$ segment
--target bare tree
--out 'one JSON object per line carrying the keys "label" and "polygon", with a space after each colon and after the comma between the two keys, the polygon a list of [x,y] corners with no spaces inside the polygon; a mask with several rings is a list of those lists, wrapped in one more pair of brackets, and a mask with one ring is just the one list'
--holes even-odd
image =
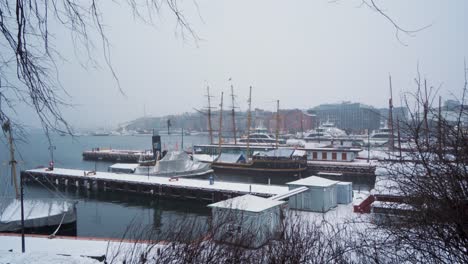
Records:
{"label": "bare tree", "polygon": [[[107,260],[111,263],[123,260],[127,263],[260,263],[352,263],[358,261],[357,250],[360,245],[353,233],[354,226],[346,224],[333,224],[324,220],[310,221],[305,221],[294,213],[283,211],[284,215],[278,230],[279,236],[273,236],[266,243],[259,247],[249,247],[256,243],[249,243],[259,235],[257,231],[264,222],[259,222],[247,220],[249,216],[236,210],[224,212],[217,220],[205,222],[207,225],[200,229],[200,222],[194,218],[174,222],[170,229],[174,231],[169,236],[165,235],[146,240],[148,232],[136,232],[146,239],[140,241],[145,243],[127,247],[114,248],[108,252]],[[195,237],[192,230],[198,230]]]}
{"label": "bare tree", "polygon": [[465,81],[463,85],[459,105],[449,111],[443,111],[441,104],[437,105],[437,89],[428,85],[426,80],[422,81],[419,76],[415,79],[417,90],[414,94],[406,95],[405,100],[406,104],[410,109],[410,121],[400,124],[403,133],[411,138],[409,151],[405,153],[403,161],[386,164],[388,179],[398,192],[401,201],[392,205],[388,219],[377,224],[388,244],[397,243],[400,248],[419,262],[466,263],[468,259],[468,140],[467,122],[468,118],[467,106],[465,105],[467,88],[466,64],[465,67]]}
{"label": "bare tree", "polygon": [[[93,51],[100,50],[104,55],[105,61],[121,92],[124,93],[120,87],[116,73],[112,67],[108,40],[105,33],[100,2],[96,0],[43,0],[18,0],[14,1],[0,0],[0,50],[0,125],[9,120],[15,125],[19,123],[12,119],[18,104],[26,104],[34,109],[46,133],[51,130],[71,133],[70,127],[61,112],[61,107],[69,104],[63,97],[68,95],[61,86],[57,77],[59,73],[56,63],[56,59],[61,58],[62,51],[54,44],[54,32],[51,28],[51,24],[58,25],[57,31],[62,28],[71,33],[75,49],[84,49],[89,60],[93,60]],[[135,17],[150,23],[162,8],[168,8],[175,17],[177,24],[176,31],[180,33],[184,39],[186,34],[196,40],[198,38],[181,11],[176,0],[122,0],[117,2],[127,3]],[[98,34],[101,44],[99,50],[89,35]]]}

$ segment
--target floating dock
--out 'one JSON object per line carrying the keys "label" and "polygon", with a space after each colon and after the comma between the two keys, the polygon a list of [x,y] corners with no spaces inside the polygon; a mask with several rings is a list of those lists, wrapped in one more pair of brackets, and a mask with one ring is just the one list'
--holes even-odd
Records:
{"label": "floating dock", "polygon": [[138,163],[139,160],[149,160],[153,159],[153,155],[152,151],[136,150],[118,150],[110,149],[94,148],[94,149],[86,151],[82,153],[83,160],[100,161],[118,162],[129,163]]}
{"label": "floating dock", "polygon": [[134,192],[153,196],[168,197],[203,200],[215,202],[246,194],[251,194],[263,197],[269,197],[284,193],[288,191],[288,186],[225,182],[215,181],[211,185],[209,180],[161,177],[153,176],[104,172],[93,172],[82,170],[56,168],[52,171],[42,168],[23,171],[21,173],[25,181],[33,182],[50,183],[60,186],[68,186],[83,187],[99,191],[115,191]]}
{"label": "floating dock", "polygon": [[375,172],[377,164],[373,161],[368,162],[365,160],[355,160],[351,162],[318,161],[308,161],[308,171],[307,171],[309,175],[318,175],[323,174],[320,176],[327,178],[335,180],[344,181],[351,181],[354,183],[366,183],[372,185],[375,183],[376,176]]}

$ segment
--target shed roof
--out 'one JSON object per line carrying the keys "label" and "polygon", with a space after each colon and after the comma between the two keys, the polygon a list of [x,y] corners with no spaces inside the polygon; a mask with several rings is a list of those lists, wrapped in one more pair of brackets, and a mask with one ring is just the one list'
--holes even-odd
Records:
{"label": "shed roof", "polygon": [[226,200],[215,203],[208,205],[208,207],[217,208],[233,209],[254,212],[260,212],[273,207],[280,205],[284,203],[284,201],[279,201],[271,200],[264,198],[248,194],[240,196]]}
{"label": "shed roof", "polygon": [[335,181],[319,177],[315,176],[310,176],[312,177],[309,177],[291,182],[287,183],[289,185],[299,185],[317,187],[328,187],[338,183],[338,181]]}
{"label": "shed roof", "polygon": [[244,159],[245,161],[243,154],[239,153],[221,153],[217,159],[216,160],[217,162],[228,163],[236,163]]}
{"label": "shed roof", "polygon": [[279,149],[275,149],[267,151],[268,152],[259,153],[259,155],[271,157],[285,157],[290,158],[294,151],[294,149],[280,148]]}

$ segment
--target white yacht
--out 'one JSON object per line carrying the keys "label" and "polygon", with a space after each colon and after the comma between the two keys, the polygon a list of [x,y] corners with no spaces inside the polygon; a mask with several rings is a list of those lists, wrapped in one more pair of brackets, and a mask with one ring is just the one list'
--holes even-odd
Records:
{"label": "white yacht", "polygon": [[[250,133],[248,138],[244,137],[240,139],[239,140],[240,143],[247,143],[247,140],[249,143],[272,144],[276,144],[277,141],[275,137],[269,134],[268,135],[268,130],[264,127],[258,127],[254,129],[253,133]],[[279,138],[278,140],[278,144],[285,144],[286,140]]]}
{"label": "white yacht", "polygon": [[308,141],[333,140],[331,139],[342,138],[347,137],[347,136],[346,132],[338,128],[331,122],[327,121],[319,126],[319,127],[308,132],[304,134],[304,140]]}
{"label": "white yacht", "polygon": [[[391,129],[386,126],[384,127],[383,127],[378,130],[373,131],[371,135],[370,135],[368,139],[364,139],[364,141],[372,146],[379,146],[384,145],[389,142],[389,141],[391,137]],[[397,135],[393,135],[393,136],[395,143],[398,139]]]}

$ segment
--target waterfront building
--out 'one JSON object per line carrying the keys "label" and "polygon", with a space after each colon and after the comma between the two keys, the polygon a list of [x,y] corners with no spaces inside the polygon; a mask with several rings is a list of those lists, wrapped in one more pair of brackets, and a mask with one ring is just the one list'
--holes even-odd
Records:
{"label": "waterfront building", "polygon": [[308,112],[316,115],[321,122],[325,122],[327,121],[332,122],[339,128],[348,131],[348,132],[361,133],[367,129],[372,130],[378,129],[380,126],[380,114],[379,110],[373,107],[359,103],[343,102],[344,103],[330,104],[322,104],[311,109]]}
{"label": "waterfront building", "polygon": [[[392,116],[392,117],[395,124],[398,119],[401,122],[406,122],[408,118],[409,112],[407,107],[393,107]],[[383,124],[387,125],[388,123],[389,108],[382,108],[380,110],[379,108],[380,116],[380,123]]]}

